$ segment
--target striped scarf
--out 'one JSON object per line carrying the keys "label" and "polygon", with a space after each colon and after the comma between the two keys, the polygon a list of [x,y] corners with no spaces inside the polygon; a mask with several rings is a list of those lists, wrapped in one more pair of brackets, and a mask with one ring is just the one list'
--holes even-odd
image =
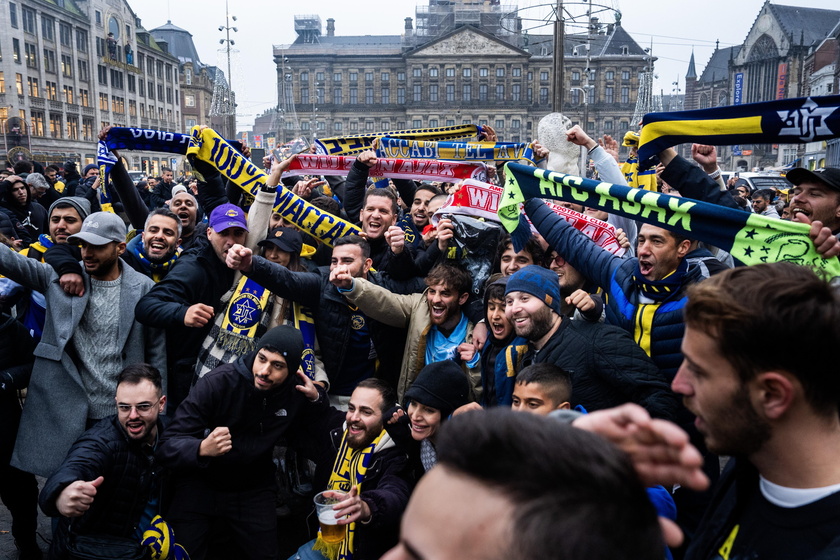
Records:
{"label": "striped scarf", "polygon": [[506,166],[506,181],[498,212],[501,222],[511,234],[515,249],[521,250],[530,234],[526,218],[521,215],[519,204],[533,198],[545,198],[572,202],[664,228],[723,249],[746,265],[783,261],[810,266],[833,277],[840,275],[840,262],[837,258],[825,259],[818,254],[808,235],[809,225],[779,220],[708,203],[586,179],[508,162]]}
{"label": "striped scarf", "polygon": [[[393,445],[393,441],[384,429],[368,446],[358,449],[351,448],[347,440],[347,433],[345,429],[328,484],[327,489],[349,494],[352,487],[356,486],[359,493],[363,491],[361,487],[368,469],[373,464],[373,457],[375,453]],[[345,525],[346,530],[344,539],[338,543],[332,544],[323,541],[320,530],[313,550],[321,552],[328,560],[352,560],[353,557],[356,523]]]}
{"label": "striped scarf", "polygon": [[534,164],[534,155],[530,144],[526,143],[498,142],[442,142],[409,140],[387,137],[382,137],[377,150],[377,157],[424,159],[437,159],[457,161],[511,161],[524,160]]}
{"label": "striped scarf", "polygon": [[[371,177],[381,177],[395,179],[422,179],[428,181],[436,181],[455,182],[466,179],[486,180],[486,167],[481,163],[466,163],[409,159],[379,158],[376,164],[370,168],[369,173]],[[312,175],[347,175],[352,168],[356,158],[348,156],[329,156],[309,154],[299,154],[290,164],[282,176],[290,176],[303,174]]]}
{"label": "striped scarf", "polygon": [[465,140],[479,136],[483,130],[479,125],[464,125],[420,129],[412,129],[397,131],[390,131],[366,135],[357,135],[341,137],[317,139],[315,141],[317,153],[325,155],[342,155],[346,156],[358,154],[372,147],[374,139],[385,137],[412,140]]}
{"label": "striped scarf", "polygon": [[662,113],[649,113],[643,118],[638,153],[641,170],[652,166],[654,156],[665,149],[681,143],[697,143],[715,145],[758,144],[780,144],[803,143],[828,140],[840,136],[840,95],[833,96],[798,98],[689,111]]}

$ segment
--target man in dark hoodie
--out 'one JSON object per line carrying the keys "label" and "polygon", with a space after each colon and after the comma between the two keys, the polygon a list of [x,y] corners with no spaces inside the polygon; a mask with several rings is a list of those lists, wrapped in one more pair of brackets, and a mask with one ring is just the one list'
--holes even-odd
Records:
{"label": "man in dark hoodie", "polygon": [[323,389],[313,383],[299,368],[304,348],[302,334],[291,326],[283,325],[269,330],[259,341],[255,350],[233,363],[222,365],[201,378],[179,408],[158,449],[158,457],[163,465],[173,469],[174,498],[166,518],[193,560],[203,560],[207,557],[210,532],[215,520],[224,519],[230,527],[233,540],[241,550],[243,558],[276,558],[277,548],[274,480],[275,466],[272,460],[273,447],[282,436],[287,436],[293,447],[308,445],[328,432],[328,402]]}
{"label": "man in dark hoodie", "polygon": [[4,181],[0,182],[0,209],[10,217],[15,224],[15,228],[19,233],[25,247],[35,241],[41,233],[47,233],[47,210],[39,204],[33,203],[30,189],[25,180],[18,175],[11,175]]}

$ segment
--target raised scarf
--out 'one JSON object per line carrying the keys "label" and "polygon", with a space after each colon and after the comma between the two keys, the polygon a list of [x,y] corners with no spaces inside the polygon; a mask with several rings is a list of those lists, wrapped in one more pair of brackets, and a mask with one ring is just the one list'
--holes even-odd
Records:
{"label": "raised scarf", "polygon": [[[455,182],[466,179],[486,180],[486,166],[481,163],[454,162],[407,159],[379,158],[377,162],[369,171],[370,177],[381,177],[395,179],[420,179],[428,181],[436,181]],[[283,176],[306,174],[311,175],[347,175],[352,168],[356,158],[349,156],[330,156],[310,154],[299,154],[290,164]]]}
{"label": "raised scarf", "polygon": [[804,143],[828,140],[840,136],[840,95],[818,97],[794,98],[765,102],[688,111],[646,114],[643,119],[638,152],[641,170],[652,166],[654,156],[665,149],[681,143],[696,143],[714,145],[759,144],[785,144]]}
{"label": "raised scarf", "polygon": [[818,254],[808,235],[811,226],[771,218],[709,203],[597,181],[512,163],[507,163],[505,186],[498,212],[501,222],[511,234],[514,247],[521,250],[530,234],[528,223],[520,211],[520,204],[532,198],[545,198],[572,202],[661,227],[725,250],[746,265],[784,261],[810,266],[832,277],[840,275],[840,262],[837,258],[825,259]]}
{"label": "raised scarf", "polygon": [[[328,484],[327,489],[348,494],[354,485],[360,494],[362,490],[362,485],[367,471],[373,461],[373,456],[380,442],[389,438],[384,428],[371,444],[361,449],[352,449],[347,442],[347,432],[345,428]],[[356,523],[351,523],[345,526],[345,536],[343,540],[335,544],[324,542],[320,530],[313,550],[321,552],[328,560],[352,560],[353,556]]]}
{"label": "raised scarf", "polygon": [[457,161],[510,161],[525,160],[533,164],[535,159],[530,143],[498,142],[449,142],[410,140],[390,137],[384,137],[380,139],[377,151],[377,157],[421,159],[437,159]]}
{"label": "raised scarf", "polygon": [[[465,180],[460,189],[448,197],[444,204],[431,218],[431,223],[436,225],[442,216],[446,214],[459,214],[499,222],[498,209],[503,189],[495,185],[471,180]],[[614,226],[603,221],[559,205],[548,202],[549,206],[553,211],[589,237],[599,246],[619,256],[624,255],[625,249],[618,243]]]}
{"label": "raised scarf", "polygon": [[389,137],[410,140],[465,140],[479,136],[482,130],[480,126],[471,124],[465,125],[450,126],[420,129],[411,129],[385,132],[363,135],[354,135],[342,137],[315,139],[317,153],[325,155],[355,155],[371,148],[375,138]]}

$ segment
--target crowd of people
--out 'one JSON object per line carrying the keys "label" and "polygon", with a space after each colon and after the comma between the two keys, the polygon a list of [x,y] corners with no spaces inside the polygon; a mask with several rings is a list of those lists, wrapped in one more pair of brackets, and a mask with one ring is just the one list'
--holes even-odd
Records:
{"label": "crowd of people", "polygon": [[[0,387],[3,403],[0,497],[13,516],[12,533],[23,560],[43,557],[36,535],[37,505],[53,522],[48,558],[73,559],[106,543],[111,558],[176,558],[174,542],[192,558],[417,559],[541,557],[607,559],[829,559],[840,551],[840,386],[832,350],[840,344],[840,298],[828,278],[789,261],[745,266],[726,252],[675,231],[569,203],[562,205],[613,230],[624,251],[607,251],[539,198],[523,203],[533,234],[521,250],[496,222],[498,245],[472,255],[451,202],[462,185],[395,178],[383,186],[368,176],[380,158],[373,149],[360,153],[347,176],[288,176],[293,159],[264,161],[268,179],[251,197],[209,164],[190,155],[191,175],[175,182],[172,169],[134,184],[119,153],[106,187],[113,207],[101,207],[100,168],[18,162],[0,175],[0,277]],[[810,225],[810,239],[825,259],[840,256],[840,169],[789,171],[790,193],[722,181],[714,146],[692,145],[692,161],[663,150],[648,189]],[[300,514],[300,542],[278,540],[278,480],[293,480],[308,504],[322,490],[333,505],[339,536],[319,530],[312,506]],[[284,189],[360,229],[327,245],[274,207]],[[565,132],[569,142],[585,149],[601,182],[645,187],[618,157],[618,142],[607,136],[597,141],[576,125]],[[487,161],[491,181],[503,184],[506,169]],[[151,535],[162,523],[167,557]],[[624,137],[634,159],[638,133]],[[533,152],[545,159],[549,152],[536,140]],[[478,140],[498,141],[489,126]]]}

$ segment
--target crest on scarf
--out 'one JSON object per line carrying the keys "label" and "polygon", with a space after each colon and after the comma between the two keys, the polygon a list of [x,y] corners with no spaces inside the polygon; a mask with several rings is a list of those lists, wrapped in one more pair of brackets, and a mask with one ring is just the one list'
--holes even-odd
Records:
{"label": "crest on scarf", "polygon": [[230,320],[236,327],[245,329],[250,328],[256,324],[261,316],[257,313],[261,308],[259,299],[251,293],[240,293],[230,307],[229,316]]}

